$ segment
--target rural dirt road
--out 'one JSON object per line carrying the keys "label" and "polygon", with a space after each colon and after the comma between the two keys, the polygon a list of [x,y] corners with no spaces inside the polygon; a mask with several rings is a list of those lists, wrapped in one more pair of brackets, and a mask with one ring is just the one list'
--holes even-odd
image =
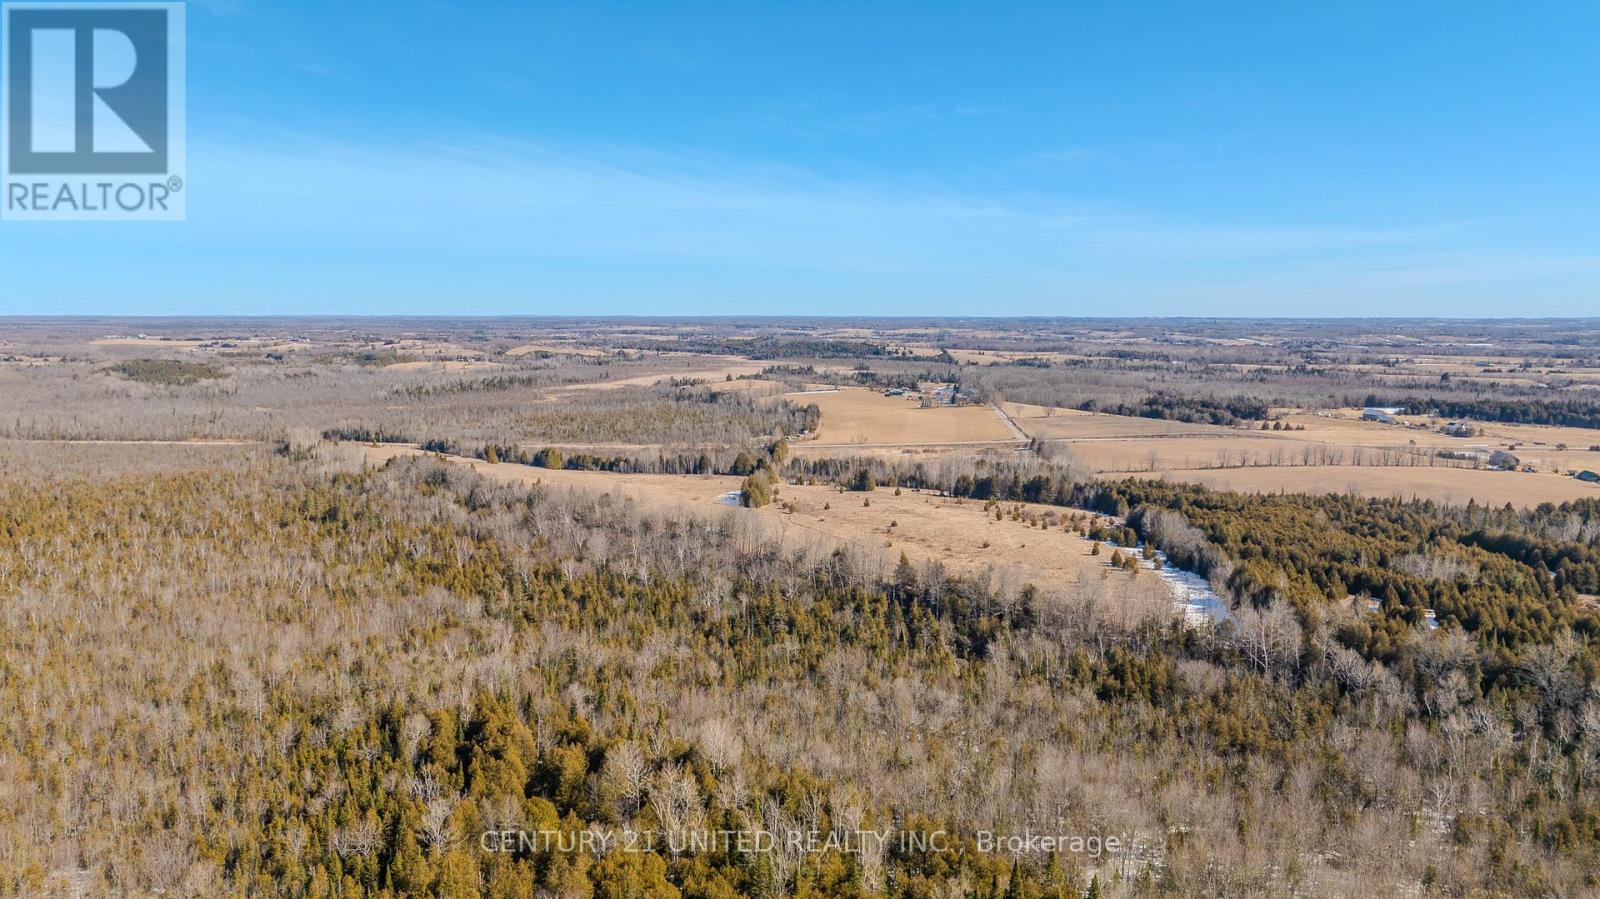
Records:
{"label": "rural dirt road", "polygon": [[1029,438],[1017,425],[1010,415],[1006,413],[1000,405],[996,404],[990,406],[1002,422],[1009,430],[1016,441],[1026,442]]}

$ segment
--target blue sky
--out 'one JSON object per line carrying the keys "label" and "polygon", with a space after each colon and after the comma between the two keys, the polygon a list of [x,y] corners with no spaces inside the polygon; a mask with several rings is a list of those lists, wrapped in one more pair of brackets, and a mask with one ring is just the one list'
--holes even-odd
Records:
{"label": "blue sky", "polygon": [[1600,313],[1600,4],[1422,3],[552,3],[194,0],[189,4],[188,221],[181,224],[0,224],[0,314],[95,313],[1322,315],[1579,315]]}

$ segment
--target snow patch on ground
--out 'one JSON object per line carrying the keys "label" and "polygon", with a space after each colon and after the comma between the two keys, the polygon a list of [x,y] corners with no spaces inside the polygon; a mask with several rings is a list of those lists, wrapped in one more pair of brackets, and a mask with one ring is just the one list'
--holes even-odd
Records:
{"label": "snow patch on ground", "polygon": [[1135,554],[1144,569],[1154,571],[1170,588],[1189,625],[1218,624],[1229,618],[1228,603],[1213,590],[1209,581],[1201,575],[1174,566],[1163,551],[1155,551],[1153,559],[1142,559],[1143,545],[1129,548],[1107,541],[1103,545],[1109,550],[1118,550]]}

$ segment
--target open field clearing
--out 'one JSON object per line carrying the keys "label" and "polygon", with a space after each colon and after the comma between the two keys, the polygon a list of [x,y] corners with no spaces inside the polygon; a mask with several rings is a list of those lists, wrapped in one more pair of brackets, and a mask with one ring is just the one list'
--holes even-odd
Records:
{"label": "open field clearing", "polygon": [[1004,403],[1000,405],[1028,436],[1049,440],[1109,440],[1130,438],[1191,436],[1208,437],[1235,436],[1242,432],[1237,428],[1089,412],[1078,410],[1017,403]]}
{"label": "open field clearing", "polygon": [[[742,479],[729,476],[675,476],[544,469],[512,464],[494,464],[451,456],[440,456],[454,463],[469,466],[484,476],[497,480],[526,484],[542,483],[554,486],[601,491],[639,503],[641,507],[655,511],[692,510],[707,513],[727,506],[720,499],[729,492],[738,490]],[[368,463],[381,464],[398,457],[430,455],[415,447],[387,444],[362,446],[350,443],[349,447]]]}
{"label": "open field clearing", "polygon": [[1250,467],[1246,468],[1160,471],[1153,475],[1224,490],[1263,493],[1356,493],[1364,496],[1426,499],[1453,505],[1464,505],[1470,500],[1498,507],[1507,503],[1519,508],[1530,508],[1546,502],[1557,503],[1577,499],[1600,499],[1600,487],[1555,474],[1416,467],[1326,466],[1318,467]]}
{"label": "open field clearing", "polygon": [[886,397],[877,392],[859,388],[843,388],[835,392],[791,395],[793,400],[816,404],[822,411],[821,424],[815,440],[815,446],[855,446],[979,443],[1014,441],[1015,437],[995,410],[986,406],[920,408],[917,399],[902,397]]}
{"label": "open field clearing", "polygon": [[1313,455],[1307,462],[1306,451],[1316,452],[1313,444],[1248,436],[1244,433],[1213,436],[1195,436],[1092,438],[1063,441],[1077,460],[1099,473],[1110,475],[1147,472],[1162,469],[1198,469],[1232,467],[1238,465],[1291,465],[1320,464]]}
{"label": "open field clearing", "polygon": [[1286,423],[1305,426],[1307,431],[1286,434],[1297,438],[1370,445],[1415,442],[1420,445],[1452,447],[1475,443],[1510,444],[1553,447],[1560,444],[1576,447],[1600,446],[1600,430],[1568,427],[1477,421],[1469,422],[1482,433],[1476,438],[1455,438],[1429,429],[1445,423],[1448,419],[1401,415],[1396,419],[1407,427],[1361,420],[1359,409],[1341,409],[1323,413],[1298,413],[1285,417]]}
{"label": "open field clearing", "polygon": [[1153,471],[1162,468],[1204,468],[1238,464],[1238,459],[1257,460],[1266,465],[1276,458],[1279,464],[1300,464],[1303,446],[1278,435],[1239,428],[1094,413],[1075,410],[1008,403],[1000,405],[1027,436],[1066,445],[1077,460],[1098,472],[1111,474]]}
{"label": "open field clearing", "polygon": [[108,337],[89,341],[89,345],[104,347],[130,347],[180,349],[199,347],[211,342],[207,340],[193,340],[153,337]]}
{"label": "open field clearing", "polygon": [[[1562,444],[1576,448],[1587,448],[1591,446],[1600,446],[1600,430],[1546,425],[1536,425],[1473,421],[1473,425],[1482,431],[1483,436],[1466,442],[1482,442],[1486,440],[1498,443],[1514,443],[1526,447],[1555,447]],[[1408,423],[1427,424],[1430,420],[1419,417],[1401,416],[1401,420]],[[1435,435],[1447,442],[1454,439],[1441,435]]]}
{"label": "open field clearing", "polygon": [[[1304,441],[1318,441],[1341,446],[1388,447],[1414,446],[1427,449],[1460,451],[1505,449],[1514,453],[1523,463],[1532,465],[1542,471],[1561,473],[1600,466],[1600,453],[1591,448],[1600,445],[1600,432],[1592,429],[1473,421],[1469,423],[1481,433],[1472,437],[1457,438],[1432,430],[1446,421],[1419,416],[1399,416],[1398,420],[1409,427],[1360,420],[1358,410],[1340,410],[1322,415],[1304,414],[1289,416],[1287,422],[1306,426],[1306,431],[1284,432],[1281,436]],[[1267,432],[1261,436],[1279,436],[1278,432]]]}
{"label": "open field clearing", "polygon": [[[1001,404],[1025,432],[1041,439],[1076,441],[1161,438],[1198,438],[1328,444],[1334,446],[1381,448],[1413,445],[1455,448],[1497,440],[1504,443],[1540,438],[1552,442],[1600,439],[1600,432],[1566,428],[1481,424],[1486,436],[1472,439],[1453,438],[1432,430],[1407,428],[1361,420],[1360,410],[1341,410],[1327,414],[1295,413],[1284,416],[1283,423],[1298,430],[1262,431],[1254,424],[1237,426],[1201,424],[1011,403]],[[1511,435],[1506,429],[1514,429],[1521,433]]]}
{"label": "open field clearing", "polygon": [[[719,392],[744,392],[760,396],[770,395],[775,398],[790,391],[790,387],[782,382],[757,378],[744,377],[731,381],[713,381],[709,386]],[[790,398],[804,406],[803,396],[794,396]]]}
{"label": "open field clearing", "polygon": [[[1418,495],[1438,499],[1454,496],[1532,504],[1586,497],[1592,491],[1565,474],[1600,466],[1600,454],[1590,448],[1600,444],[1600,433],[1577,428],[1473,422],[1482,434],[1462,439],[1433,430],[1443,421],[1403,416],[1399,425],[1361,420],[1359,410],[1290,414],[1283,421],[1294,430],[1263,431],[1251,426],[1229,427],[1099,414],[1018,404],[1002,405],[1027,435],[1066,445],[1078,461],[1105,475],[1165,471],[1186,480],[1196,480],[1221,469],[1242,469],[1242,473],[1226,474],[1217,484],[1239,484],[1243,490],[1254,480],[1270,485],[1259,489],[1275,492],[1279,489],[1344,492],[1352,479],[1305,469],[1331,469],[1364,472],[1391,468],[1386,474],[1369,474],[1353,479],[1367,495]],[[1467,460],[1439,458],[1440,451],[1486,456],[1496,450],[1509,450],[1541,477],[1533,493],[1521,497],[1522,488],[1507,489],[1499,474]],[[1251,474],[1275,469],[1300,470],[1300,474]]]}
{"label": "open field clearing", "polygon": [[979,460],[989,462],[1013,462],[1034,457],[1029,454],[1025,444],[1013,442],[892,445],[873,445],[840,447],[818,446],[802,441],[791,443],[790,447],[793,457],[800,459],[818,459],[845,458],[856,460],[880,460],[893,463],[922,463],[931,464],[949,460]]}
{"label": "open field clearing", "polygon": [[[1008,515],[1000,522],[981,502],[956,500],[907,490],[897,497],[892,489],[842,493],[833,486],[779,485],[778,502],[757,510],[730,505],[728,497],[739,490],[742,478],[721,476],[683,476],[555,470],[444,457],[457,464],[469,466],[486,478],[516,483],[545,485],[602,493],[637,503],[640,509],[661,513],[709,515],[726,512],[755,518],[792,547],[827,552],[842,544],[891,566],[902,552],[916,562],[938,562],[957,572],[980,573],[991,569],[1020,583],[1033,582],[1040,586],[1075,583],[1085,576],[1116,578],[1126,588],[1135,579],[1153,595],[1170,596],[1157,573],[1113,572],[1108,565],[1109,553],[1092,556],[1093,543],[1059,525],[1049,528],[1033,527]],[[351,447],[367,463],[380,464],[397,457],[427,455],[416,448],[390,445]],[[1020,507],[1026,515],[1055,520],[1064,510],[1042,505],[1005,503],[1006,513]],[[781,507],[784,502],[795,505],[792,514]]]}

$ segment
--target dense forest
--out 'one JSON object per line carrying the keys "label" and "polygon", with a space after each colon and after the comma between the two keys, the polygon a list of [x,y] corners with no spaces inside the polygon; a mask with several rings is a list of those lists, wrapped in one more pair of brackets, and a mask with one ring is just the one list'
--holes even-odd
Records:
{"label": "dense forest", "polygon": [[[1255,539],[1205,515],[1221,498],[1166,494],[1134,482],[1077,499],[1124,512],[1154,540],[1203,539],[1238,567],[1275,565],[1285,578],[1218,628],[1191,629],[1102,580],[1005,590],[908,563],[882,571],[842,553],[815,558],[785,554],[736,519],[657,519],[608,498],[486,484],[459,467],[418,458],[371,472],[282,459],[183,474],[0,481],[0,784],[0,896],[583,897],[1124,897],[1391,895],[1573,896],[1595,889],[1600,862],[1600,699],[1567,591],[1461,532],[1447,552],[1502,580],[1524,579],[1505,638],[1470,637],[1471,595],[1437,629],[1387,627],[1364,643],[1372,617],[1332,602],[1297,617],[1286,603],[1318,591],[1323,542],[1357,555],[1439,522],[1570,545],[1593,523],[1593,509],[1421,517],[1380,528],[1360,506],[1279,510],[1268,526],[1323,519],[1350,544],[1286,530],[1314,555],[1249,555]],[[761,848],[668,842],[640,852],[578,834],[759,832],[843,834],[944,834],[934,846],[900,840]],[[1027,833],[1096,838],[1006,852],[985,835]],[[571,836],[497,851],[506,832]]]}
{"label": "dense forest", "polygon": [[1169,393],[1156,393],[1134,404],[1102,404],[1094,400],[1086,400],[1077,407],[1083,411],[1194,423],[1230,425],[1242,420],[1259,421],[1269,417],[1271,407],[1265,401],[1244,397],[1218,398],[1186,396]]}
{"label": "dense forest", "polygon": [[1480,399],[1406,397],[1390,401],[1371,402],[1367,405],[1395,406],[1403,408],[1408,415],[1436,414],[1443,417],[1522,424],[1550,425],[1581,428],[1600,428],[1600,403],[1583,400],[1505,399],[1488,398]]}
{"label": "dense forest", "polygon": [[638,451],[630,453],[602,454],[550,447],[533,450],[515,445],[488,444],[471,451],[464,451],[452,441],[435,440],[422,443],[421,449],[448,455],[463,455],[493,463],[521,464],[539,468],[566,470],[688,475],[722,475],[746,476],[762,470],[773,476],[790,454],[787,438],[779,438],[754,447],[705,447],[680,451]]}

